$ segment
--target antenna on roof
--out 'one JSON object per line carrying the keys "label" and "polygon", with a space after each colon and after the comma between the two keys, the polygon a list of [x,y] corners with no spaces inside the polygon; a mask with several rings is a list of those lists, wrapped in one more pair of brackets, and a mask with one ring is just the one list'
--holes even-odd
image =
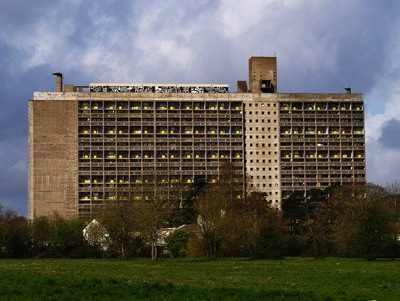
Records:
{"label": "antenna on roof", "polygon": [[345,87],[347,88],[344,88],[347,94],[350,94],[351,92],[352,91],[350,87]]}

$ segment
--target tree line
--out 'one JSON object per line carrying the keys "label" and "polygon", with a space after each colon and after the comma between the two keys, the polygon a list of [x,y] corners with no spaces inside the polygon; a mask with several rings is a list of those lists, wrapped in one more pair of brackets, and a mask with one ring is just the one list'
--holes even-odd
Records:
{"label": "tree line", "polygon": [[[370,260],[381,258],[395,259],[400,257],[400,185],[396,183],[385,187],[372,184],[365,184],[341,186],[337,185],[322,189],[295,192],[282,202],[282,210],[277,210],[266,204],[264,193],[254,192],[239,200],[233,192],[237,183],[234,175],[227,166],[222,172],[220,180],[212,184],[198,183],[188,192],[185,201],[180,200],[178,205],[164,195],[161,188],[155,188],[153,196],[150,200],[131,200],[126,196],[102,207],[94,217],[107,232],[106,241],[98,239],[86,240],[81,233],[89,222],[81,219],[65,219],[55,213],[54,216],[38,218],[31,222],[0,205],[0,258],[52,257],[114,257],[129,258],[141,256],[149,256],[154,260],[168,252],[167,256],[178,257],[186,256],[215,258],[228,256],[258,258],[282,258],[286,256],[306,256],[313,257],[336,256],[361,257]],[[176,227],[185,224],[189,225],[181,230],[172,231],[167,237],[162,230]]]}

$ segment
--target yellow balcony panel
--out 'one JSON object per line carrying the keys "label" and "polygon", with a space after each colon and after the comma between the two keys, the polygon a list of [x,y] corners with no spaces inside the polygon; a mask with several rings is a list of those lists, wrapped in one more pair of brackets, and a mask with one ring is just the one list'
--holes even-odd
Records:
{"label": "yellow balcony panel", "polygon": [[299,158],[299,155],[295,154],[294,157],[295,158]]}
{"label": "yellow balcony panel", "polygon": [[213,130],[212,129],[211,134],[215,134],[215,131]]}
{"label": "yellow balcony panel", "polygon": [[121,179],[120,178],[119,183],[124,183],[124,181],[125,180]]}
{"label": "yellow balcony panel", "polygon": [[186,134],[191,134],[191,131],[190,130],[186,130],[185,133]]}
{"label": "yellow balcony panel", "polygon": [[236,158],[241,158],[241,156],[242,155],[238,154],[237,153]]}
{"label": "yellow balcony panel", "polygon": [[186,183],[187,182],[188,183],[192,183],[192,180],[191,179],[187,179]]}
{"label": "yellow balcony panel", "polygon": [[225,131],[221,130],[220,133],[221,134],[225,134]]}
{"label": "yellow balcony panel", "polygon": [[108,133],[110,134],[114,134],[115,133],[114,130],[109,130]]}
{"label": "yellow balcony panel", "polygon": [[313,107],[308,107],[308,110],[313,110]]}
{"label": "yellow balcony panel", "polygon": [[115,108],[113,106],[109,106],[108,109],[113,110]]}
{"label": "yellow balcony panel", "polygon": [[97,155],[93,155],[93,158],[96,159],[98,158]]}
{"label": "yellow balcony panel", "polygon": [[94,200],[97,200],[99,198],[96,196],[94,196]]}
{"label": "yellow balcony panel", "polygon": [[191,158],[191,155],[187,155],[186,158],[189,159]]}
{"label": "yellow balcony panel", "polygon": [[93,130],[93,134],[98,134],[98,131],[97,130]]}
{"label": "yellow balcony panel", "polygon": [[170,134],[174,134],[174,131],[172,130],[170,130]]}
{"label": "yellow balcony panel", "polygon": [[166,179],[162,179],[161,183],[162,181],[162,183],[166,183]]}
{"label": "yellow balcony panel", "polygon": [[363,158],[363,155],[362,154],[358,154],[357,157],[358,158]]}
{"label": "yellow balcony panel", "polygon": [[89,131],[88,130],[84,130],[83,133],[84,134],[89,134]]}
{"label": "yellow balcony panel", "polygon": [[89,107],[85,105],[84,107],[83,105],[83,109],[87,110],[88,108]]}
{"label": "yellow balcony panel", "polygon": [[336,131],[331,132],[334,134],[338,134],[338,132]]}
{"label": "yellow balcony panel", "polygon": [[95,179],[94,178],[93,183],[97,183],[97,179]]}
{"label": "yellow balcony panel", "polygon": [[122,106],[118,106],[118,109],[121,110],[124,108]]}
{"label": "yellow balcony panel", "polygon": [[90,183],[90,180],[89,179],[85,179],[84,182],[86,184]]}
{"label": "yellow balcony panel", "polygon": [[139,155],[135,155],[136,160],[137,159],[141,157]]}
{"label": "yellow balcony panel", "polygon": [[212,106],[211,108],[210,106],[210,110],[215,110],[215,107]]}
{"label": "yellow balcony panel", "polygon": [[84,196],[85,201],[86,200],[89,200],[89,196]]}
{"label": "yellow balcony panel", "polygon": [[[140,108],[138,106],[134,106],[133,108],[134,110],[138,110]],[[146,108],[147,107],[143,108],[146,109]]]}
{"label": "yellow balcony panel", "polygon": [[319,107],[317,107],[317,110],[321,110],[321,108]]}
{"label": "yellow balcony panel", "polygon": [[95,110],[98,110],[98,106],[93,106],[94,111]]}
{"label": "yellow balcony panel", "polygon": [[216,158],[216,155],[212,155],[211,158],[214,158],[212,159]]}
{"label": "yellow balcony panel", "polygon": [[200,109],[197,105],[195,108],[195,110],[199,110]]}
{"label": "yellow balcony panel", "polygon": [[212,179],[211,181],[212,183],[216,183],[216,179]]}
{"label": "yellow balcony panel", "polygon": [[189,106],[184,107],[188,110],[190,110],[192,108]]}
{"label": "yellow balcony panel", "polygon": [[242,108],[237,106],[237,107],[234,109],[239,110]]}
{"label": "yellow balcony panel", "polygon": [[173,159],[175,156],[173,155],[169,156]]}
{"label": "yellow balcony panel", "polygon": [[285,134],[289,134],[289,131],[287,130],[284,131]]}
{"label": "yellow balcony panel", "polygon": [[141,130],[136,130],[135,129],[134,134],[141,134]]}
{"label": "yellow balcony panel", "polygon": [[139,179],[138,179],[134,181],[136,182],[134,183],[139,184],[143,182]]}
{"label": "yellow balcony panel", "polygon": [[121,155],[119,155],[118,158],[121,159],[124,157]]}
{"label": "yellow balcony panel", "polygon": [[319,158],[323,158],[323,156],[319,154],[318,157]]}
{"label": "yellow balcony panel", "polygon": [[109,155],[108,158],[111,159],[115,159],[115,155]]}
{"label": "yellow balcony panel", "polygon": [[88,159],[90,157],[88,155],[84,155],[83,157],[84,159]]}
{"label": "yellow balcony panel", "polygon": [[225,156],[223,155],[219,156],[222,158],[225,158]]}
{"label": "yellow balcony panel", "polygon": [[170,110],[174,110],[175,109],[174,106],[170,106]]}
{"label": "yellow balcony panel", "polygon": [[147,159],[148,157],[148,155],[144,155],[144,158]]}
{"label": "yellow balcony panel", "polygon": [[284,106],[283,109],[285,110],[289,110],[289,107],[288,106]]}
{"label": "yellow balcony panel", "polygon": [[110,183],[114,183],[115,182],[112,178],[109,182]]}
{"label": "yellow balcony panel", "polygon": [[167,131],[163,130],[162,129],[161,134],[166,134],[166,132]]}
{"label": "yellow balcony panel", "polygon": [[294,134],[298,134],[298,131],[294,130],[296,131],[293,131]]}
{"label": "yellow balcony panel", "polygon": [[289,158],[290,157],[287,153],[285,156],[285,158]]}
{"label": "yellow balcony panel", "polygon": [[339,155],[335,154],[334,157],[335,158],[339,158]]}
{"label": "yellow balcony panel", "polygon": [[314,158],[314,155],[310,155],[310,158]]}
{"label": "yellow balcony panel", "polygon": [[342,154],[342,158],[347,158],[347,155],[344,154],[343,156]]}
{"label": "yellow balcony panel", "polygon": [[200,158],[200,155],[196,155],[195,157],[196,159]]}
{"label": "yellow balcony panel", "polygon": [[241,131],[240,130],[236,130],[235,133],[237,134],[241,134]]}

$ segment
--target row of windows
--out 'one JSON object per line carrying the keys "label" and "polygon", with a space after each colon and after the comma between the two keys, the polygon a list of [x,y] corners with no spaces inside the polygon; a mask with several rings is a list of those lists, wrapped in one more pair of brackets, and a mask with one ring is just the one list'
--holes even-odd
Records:
{"label": "row of windows", "polygon": [[261,104],[257,103],[248,103],[247,105],[250,107],[254,106],[255,107],[266,107],[264,106],[269,107],[277,107],[277,104],[275,103],[259,103]]}
{"label": "row of windows", "polygon": [[[265,111],[248,111],[249,116],[250,115],[253,115],[254,112],[254,115],[265,115]],[[272,111],[273,116],[274,115],[277,115],[277,112],[276,111]],[[267,115],[271,115],[271,111],[266,111],[267,113]]]}
{"label": "row of windows", "polygon": [[[247,170],[250,171],[267,171],[265,170],[271,171],[271,168],[261,167],[247,167]],[[278,163],[278,160],[273,160],[274,163]],[[268,163],[272,163],[272,160],[268,160]]]}
{"label": "row of windows", "polygon": [[[256,123],[260,122],[263,123],[268,122],[266,123],[271,123],[271,119],[246,119],[246,121],[250,122],[248,123],[253,123],[253,121]],[[277,119],[273,119],[272,122],[273,123],[277,123]]]}
{"label": "row of windows", "polygon": [[256,175],[258,176],[250,176],[250,178],[251,180],[256,179],[258,180],[262,178],[263,180],[264,178],[264,180],[268,178],[269,179],[277,179],[280,177],[277,175],[273,175],[275,176],[269,175],[268,177],[264,175],[265,176],[260,177],[262,176]]}
{"label": "row of windows", "polygon": [[264,152],[266,151],[246,151],[246,154],[253,155],[253,154],[256,155],[264,155],[269,154],[267,155],[272,155],[272,154],[276,155],[279,153],[276,151],[271,152],[273,151]]}

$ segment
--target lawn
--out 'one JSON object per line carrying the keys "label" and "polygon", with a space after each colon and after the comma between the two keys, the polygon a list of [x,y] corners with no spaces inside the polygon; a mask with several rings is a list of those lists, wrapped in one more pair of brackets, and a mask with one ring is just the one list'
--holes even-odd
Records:
{"label": "lawn", "polygon": [[117,260],[96,259],[78,260],[56,259],[0,260],[0,300],[174,300],[400,300],[400,261],[385,261],[371,262],[355,259],[340,259],[336,258],[318,259],[290,258],[282,260],[264,260],[222,259],[214,261],[194,259],[165,259],[152,263],[149,259]]}

